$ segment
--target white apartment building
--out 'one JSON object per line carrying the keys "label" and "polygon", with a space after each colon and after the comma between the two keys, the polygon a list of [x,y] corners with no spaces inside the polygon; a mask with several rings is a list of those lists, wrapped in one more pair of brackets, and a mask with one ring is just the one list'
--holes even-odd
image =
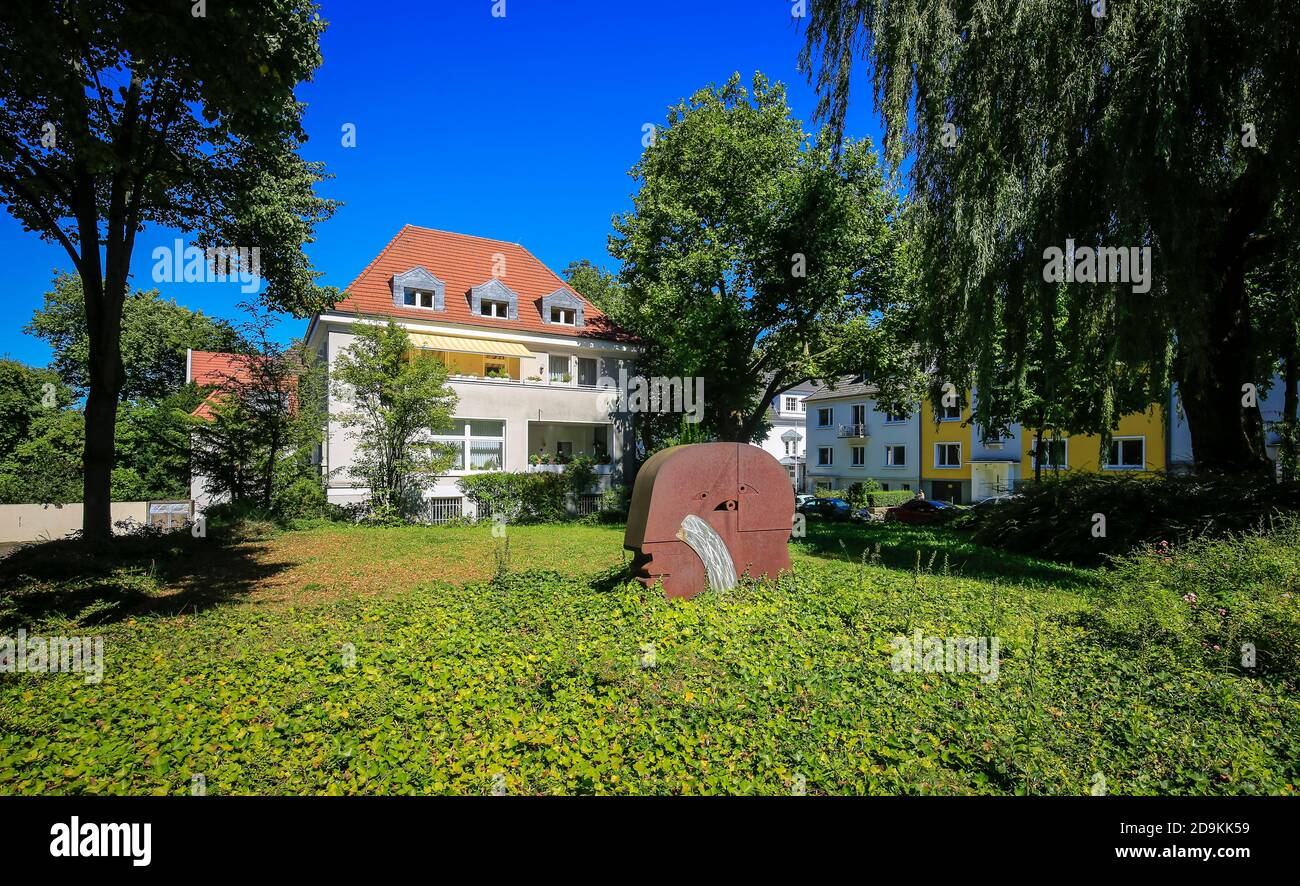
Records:
{"label": "white apartment building", "polygon": [[782,392],[774,398],[768,407],[768,417],[771,427],[766,437],[758,445],[779,461],[786,470],[796,492],[804,492],[806,480],[806,444],[807,434],[805,400],[807,396],[817,389],[817,384],[805,383]]}
{"label": "white apartment building", "polygon": [[[563,462],[582,454],[596,458],[600,489],[621,481],[633,440],[630,414],[613,412],[611,393],[598,387],[602,379],[618,380],[620,368],[630,371],[638,349],[603,314],[519,244],[406,225],[346,289],[346,297],[333,310],[312,317],[306,335],[307,346],[332,369],[341,353],[354,342],[353,324],[397,321],[408,333],[415,348],[436,356],[449,370],[449,385],[459,398],[451,427],[429,430],[434,439],[455,446],[455,467],[424,491],[430,514],[437,518],[470,513],[456,480],[479,471],[563,471]],[[358,442],[338,418],[349,407],[330,389],[328,430],[320,455],[329,502],[343,504],[365,500],[370,490],[352,472]]]}
{"label": "white apartment building", "polygon": [[879,389],[857,377],[848,377],[820,387],[805,398],[807,414],[807,490],[847,490],[854,484],[874,479],[884,491],[922,490],[922,447],[920,410],[914,408],[909,415],[897,415],[877,408],[875,397]]}

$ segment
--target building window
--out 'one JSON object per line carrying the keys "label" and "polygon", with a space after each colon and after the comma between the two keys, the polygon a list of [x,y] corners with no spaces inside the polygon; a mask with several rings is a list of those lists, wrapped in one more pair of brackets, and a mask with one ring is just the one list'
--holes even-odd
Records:
{"label": "building window", "polygon": [[403,294],[404,306],[433,309],[435,305],[433,292],[425,290],[414,290],[406,289]]}
{"label": "building window", "polygon": [[833,465],[833,449],[830,447],[818,447],[818,466],[829,466]]}
{"label": "building window", "polygon": [[958,403],[950,406],[941,406],[939,412],[941,421],[960,421],[962,416],[961,406]]}
{"label": "building window", "polygon": [[906,447],[903,445],[886,445],[885,450],[885,466],[901,467],[906,465]]}
{"label": "building window", "polygon": [[905,491],[911,491],[910,483],[906,483],[902,484],[902,490]]}
{"label": "building window", "polygon": [[890,487],[888,483],[881,483],[881,491],[887,492],[890,491]]}
{"label": "building window", "polygon": [[569,325],[575,325],[576,319],[576,314],[574,310],[565,308],[556,307],[552,307],[550,311],[550,321],[552,324]]}
{"label": "building window", "polygon": [[582,386],[595,387],[597,384],[597,360],[594,358],[577,357],[578,384]]}
{"label": "building window", "polygon": [[451,471],[500,471],[504,465],[504,444],[505,422],[498,420],[483,420],[454,418],[449,428],[443,430],[434,436],[434,441],[448,448],[454,456]]}
{"label": "building window", "polygon": [[961,447],[959,443],[937,443],[935,447],[935,468],[956,468],[961,466]]}
{"label": "building window", "polygon": [[572,380],[570,370],[570,357],[561,355],[550,355],[548,360],[549,374],[550,382],[554,384],[569,384]]}
{"label": "building window", "polygon": [[830,427],[833,422],[833,407],[823,407],[818,409],[818,427]]}
{"label": "building window", "polygon": [[1105,468],[1115,470],[1126,470],[1141,469],[1145,467],[1145,437],[1130,437],[1128,438],[1113,438],[1109,446]]}
{"label": "building window", "polygon": [[815,481],[814,486],[814,490],[820,492],[833,490],[833,481]]}
{"label": "building window", "polygon": [[796,456],[798,453],[798,439],[785,440],[785,454],[788,456]]}
{"label": "building window", "polygon": [[[1043,439],[1043,446],[1045,454],[1041,467],[1052,470],[1059,470],[1068,467],[1068,451],[1067,440],[1062,438]],[[1038,464],[1038,451],[1036,445],[1032,451],[1032,460],[1033,464]]]}
{"label": "building window", "polygon": [[901,414],[887,411],[885,415],[885,421],[890,424],[903,423],[907,422],[910,418],[910,414]]}
{"label": "building window", "polygon": [[865,447],[861,446],[855,446],[851,448],[852,466],[860,467],[865,465]]}
{"label": "building window", "polygon": [[782,411],[788,413],[801,413],[805,412],[805,404],[801,398],[788,395],[784,397],[784,403]]}
{"label": "building window", "polygon": [[482,316],[495,318],[508,319],[509,315],[509,303],[505,301],[485,300],[480,301],[480,312]]}

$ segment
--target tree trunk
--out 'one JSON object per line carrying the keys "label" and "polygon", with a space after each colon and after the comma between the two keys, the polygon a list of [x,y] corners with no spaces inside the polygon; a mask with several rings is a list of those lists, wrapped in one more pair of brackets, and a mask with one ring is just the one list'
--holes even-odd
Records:
{"label": "tree trunk", "polygon": [[1205,329],[1193,331],[1204,337],[1205,349],[1194,362],[1185,356],[1180,361],[1179,391],[1192,439],[1193,453],[1197,472],[1214,472],[1236,474],[1265,473],[1271,468],[1266,454],[1262,419],[1257,403],[1246,405],[1244,386],[1259,382],[1252,344],[1244,272],[1239,264],[1228,269],[1220,279],[1221,292],[1210,300],[1210,309],[1204,319]]}
{"label": "tree trunk", "polygon": [[85,412],[85,427],[83,493],[83,537],[92,540],[108,540],[112,534],[111,507],[111,485],[115,454],[115,431],[117,407],[124,374],[121,356],[121,296],[111,283],[106,287],[101,280],[87,276],[82,278],[89,342],[88,375],[89,387]]}

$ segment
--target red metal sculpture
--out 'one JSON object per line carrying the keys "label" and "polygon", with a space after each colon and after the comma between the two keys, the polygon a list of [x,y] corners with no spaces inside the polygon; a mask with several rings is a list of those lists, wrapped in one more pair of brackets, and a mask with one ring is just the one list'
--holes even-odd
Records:
{"label": "red metal sculpture", "polygon": [[672,447],[650,456],[636,477],[623,546],[635,552],[633,567],[635,578],[648,588],[661,581],[666,596],[691,598],[710,585],[721,589],[733,586],[738,575],[772,576],[791,569],[788,547],[794,509],[793,491],[787,472],[773,456],[756,446],[735,443],[708,443]]}

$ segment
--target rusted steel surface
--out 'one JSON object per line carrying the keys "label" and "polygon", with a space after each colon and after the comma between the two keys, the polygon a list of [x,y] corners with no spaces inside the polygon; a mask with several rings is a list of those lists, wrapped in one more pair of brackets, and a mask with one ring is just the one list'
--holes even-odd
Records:
{"label": "rusted steel surface", "polygon": [[725,565],[711,540],[704,539],[697,526],[682,526],[688,515],[697,517],[716,533],[730,556],[733,575],[773,576],[791,568],[788,546],[794,508],[793,490],[788,475],[777,460],[759,447],[736,443],[709,443],[672,447],[652,455],[637,474],[623,546],[635,553],[633,568],[636,579],[648,588],[660,582],[667,597],[693,597],[709,585],[709,570],[695,548],[708,551],[715,584],[725,581]]}

